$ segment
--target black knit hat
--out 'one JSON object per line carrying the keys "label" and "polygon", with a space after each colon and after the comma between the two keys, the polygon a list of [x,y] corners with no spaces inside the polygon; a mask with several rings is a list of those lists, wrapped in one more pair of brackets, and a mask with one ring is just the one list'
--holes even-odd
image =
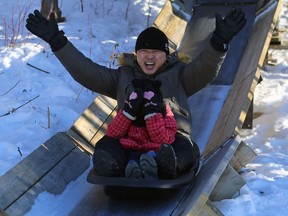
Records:
{"label": "black knit hat", "polygon": [[140,33],[138,37],[136,42],[135,49],[136,52],[141,49],[153,49],[160,50],[164,52],[168,55],[169,55],[169,51],[168,40],[167,36],[160,30],[154,27],[149,27]]}

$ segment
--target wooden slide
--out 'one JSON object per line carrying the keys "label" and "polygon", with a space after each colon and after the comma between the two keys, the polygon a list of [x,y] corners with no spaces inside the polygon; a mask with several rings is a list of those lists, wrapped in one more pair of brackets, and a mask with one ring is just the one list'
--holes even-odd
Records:
{"label": "wooden slide", "polygon": [[[252,0],[241,1],[233,0],[200,0],[196,1],[174,0],[168,0],[156,19],[153,25],[164,31],[169,38],[170,49],[188,53],[193,59],[208,41],[215,24],[215,11],[225,14],[235,5],[242,8],[247,18],[247,24],[244,30],[232,40],[229,52],[218,77],[213,83],[193,96],[189,99],[193,120],[193,126],[192,139],[198,143],[202,156],[202,167],[194,180],[189,184],[176,190],[146,189],[147,194],[154,194],[148,199],[140,196],[135,199],[114,199],[107,197],[107,191],[100,185],[95,185],[87,195],[74,209],[71,215],[193,215],[223,215],[213,204],[213,201],[218,201],[226,198],[230,198],[245,184],[245,180],[238,174],[239,169],[252,160],[256,155],[237,135],[241,129],[253,97],[253,93],[260,77],[260,69],[263,64],[271,38],[281,7],[281,0],[262,1]],[[52,194],[61,194],[69,183],[77,178],[89,168],[93,151],[95,144],[105,133],[107,125],[115,115],[116,101],[100,95],[94,101],[84,112],[69,130],[65,132],[57,133],[0,178],[0,215],[23,215],[30,210],[39,194],[46,191]],[[130,193],[129,188],[119,193],[119,197]]]}

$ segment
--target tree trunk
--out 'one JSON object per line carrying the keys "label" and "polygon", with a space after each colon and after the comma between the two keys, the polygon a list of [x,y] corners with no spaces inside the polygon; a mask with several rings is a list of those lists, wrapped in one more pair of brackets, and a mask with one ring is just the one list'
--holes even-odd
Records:
{"label": "tree trunk", "polygon": [[58,0],[42,0],[41,5],[41,14],[48,19],[49,19],[50,14],[53,12],[55,14],[55,18],[57,22],[61,22],[65,21],[65,18],[60,16],[63,14],[59,8],[58,4]]}

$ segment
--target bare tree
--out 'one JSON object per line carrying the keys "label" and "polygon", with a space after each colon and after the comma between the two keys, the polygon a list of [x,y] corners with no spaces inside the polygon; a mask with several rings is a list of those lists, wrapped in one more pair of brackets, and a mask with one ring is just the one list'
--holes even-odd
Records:
{"label": "bare tree", "polygon": [[65,18],[61,16],[62,14],[61,10],[59,8],[58,4],[58,0],[42,0],[41,5],[41,13],[44,17],[49,18],[51,12],[52,14],[52,11],[55,15],[55,19],[56,17],[57,22],[61,22],[65,21]]}

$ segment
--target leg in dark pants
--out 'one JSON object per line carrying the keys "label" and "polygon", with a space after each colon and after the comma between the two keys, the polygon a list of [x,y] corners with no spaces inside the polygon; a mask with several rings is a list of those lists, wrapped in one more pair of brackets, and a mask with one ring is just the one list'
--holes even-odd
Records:
{"label": "leg in dark pants", "polygon": [[192,168],[196,170],[199,164],[200,156],[199,148],[197,144],[192,142],[186,137],[179,133],[175,135],[175,140],[172,144],[173,149],[174,149],[177,160],[177,175],[179,176],[184,173],[188,171]]}
{"label": "leg in dark pants", "polygon": [[94,168],[98,175],[105,176],[124,176],[125,170],[126,165],[128,161],[127,153],[121,145],[118,139],[116,139],[109,137],[105,135],[97,142],[93,156],[93,160]]}

